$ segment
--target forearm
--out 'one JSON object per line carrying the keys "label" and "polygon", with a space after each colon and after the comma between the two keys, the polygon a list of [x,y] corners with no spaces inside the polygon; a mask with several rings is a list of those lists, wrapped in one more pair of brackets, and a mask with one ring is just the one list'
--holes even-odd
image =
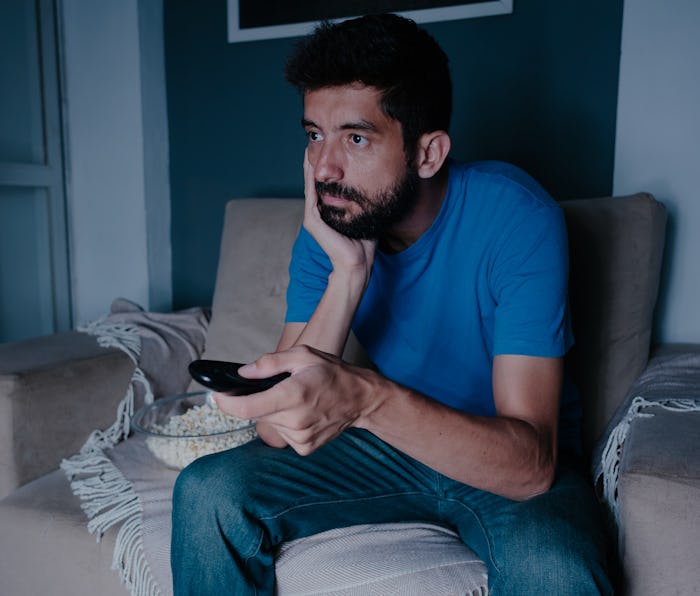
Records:
{"label": "forearm", "polygon": [[443,474],[466,484],[516,500],[525,499],[548,490],[553,479],[556,454],[555,440],[551,432],[522,420],[510,417],[481,417],[458,412],[420,394],[384,379],[374,383],[381,396],[376,405],[357,420],[355,425],[366,429],[398,449]]}
{"label": "forearm", "polygon": [[307,345],[328,353],[338,356],[342,355],[350,330],[352,321],[369,279],[369,275],[361,270],[346,272],[334,272],[330,275],[326,289],[317,307],[309,321],[299,329],[295,337],[288,334],[283,335],[277,350],[287,349],[297,345]]}

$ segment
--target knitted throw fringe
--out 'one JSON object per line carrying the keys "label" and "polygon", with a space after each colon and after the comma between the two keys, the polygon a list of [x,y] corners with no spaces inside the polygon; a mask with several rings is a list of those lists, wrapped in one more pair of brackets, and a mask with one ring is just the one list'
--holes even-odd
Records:
{"label": "knitted throw fringe", "polygon": [[138,383],[145,389],[144,403],[152,403],[154,398],[148,379],[138,365],[141,348],[141,339],[136,326],[108,323],[101,318],[77,329],[82,332],[95,336],[100,346],[117,348],[126,353],[136,366],[126,393],[118,407],[115,421],[106,431],[94,430],[78,454],[62,461],[61,468],[69,479],[73,493],[82,500],[81,506],[88,518],[88,531],[95,535],[98,542],[107,530],[117,524],[121,524],[117,535],[112,561],[112,568],[118,571],[122,582],[133,596],[160,596],[161,593],[145,558],[141,531],[142,513],[141,503],[131,484],[105,454],[104,450],[115,446],[129,435],[131,418],[134,412],[134,388]]}
{"label": "knitted throw fringe", "polygon": [[636,396],[633,400],[625,416],[610,433],[601,457],[601,464],[603,483],[603,499],[610,511],[614,519],[616,527],[619,527],[619,520],[618,483],[622,450],[627,434],[632,423],[637,418],[649,418],[654,416],[653,412],[643,411],[648,408],[657,407],[667,410],[679,412],[700,411],[700,398],[678,398],[654,400],[649,400],[641,396]]}

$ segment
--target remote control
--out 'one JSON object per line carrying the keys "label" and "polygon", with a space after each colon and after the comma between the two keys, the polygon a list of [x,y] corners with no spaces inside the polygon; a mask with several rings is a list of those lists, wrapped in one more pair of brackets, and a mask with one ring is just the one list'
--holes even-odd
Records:
{"label": "remote control", "polygon": [[196,360],[189,364],[189,371],[195,381],[215,391],[235,395],[247,395],[265,391],[291,375],[287,372],[263,379],[250,379],[238,375],[238,369],[244,364],[231,362],[210,360]]}

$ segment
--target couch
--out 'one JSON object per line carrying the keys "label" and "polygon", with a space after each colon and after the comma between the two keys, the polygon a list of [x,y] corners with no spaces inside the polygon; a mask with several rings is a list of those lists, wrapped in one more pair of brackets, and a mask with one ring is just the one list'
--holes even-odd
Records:
{"label": "couch", "polygon": [[[584,402],[584,444],[601,492],[607,494],[612,523],[611,546],[618,555],[620,592],[635,595],[658,593],[687,594],[699,590],[700,574],[693,560],[700,540],[700,416],[695,407],[700,391],[700,346],[663,346],[651,353],[652,327],[662,260],[666,214],[663,205],[646,193],[629,196],[562,201],[570,239],[572,317],[577,343],[566,361]],[[93,429],[109,427],[143,360],[114,347],[104,347],[90,334],[74,331],[0,346],[0,592],[10,595],[119,595],[138,588],[122,584],[112,562],[118,528],[114,525],[97,540],[86,529],[87,519],[59,463],[79,450]],[[483,564],[445,528],[415,526],[407,527],[356,527],[283,545],[277,567],[280,593],[389,594],[485,594]],[[205,331],[189,343],[187,356],[246,361],[273,349],[282,326],[289,251],[301,223],[304,202],[294,199],[238,199],[227,203],[211,320],[205,311],[196,314]],[[175,373],[167,361],[152,364],[147,375],[158,396],[195,389],[180,366]],[[360,346],[351,338],[344,358],[366,363]],[[456,587],[467,576],[481,585]],[[607,475],[601,475],[601,460],[608,462]],[[177,326],[177,312],[164,323]],[[156,377],[164,372],[168,382]],[[665,400],[667,390],[674,400]]]}

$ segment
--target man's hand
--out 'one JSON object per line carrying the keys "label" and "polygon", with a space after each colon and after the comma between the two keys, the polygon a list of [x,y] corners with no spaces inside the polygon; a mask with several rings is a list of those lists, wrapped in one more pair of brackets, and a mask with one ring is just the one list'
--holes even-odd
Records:
{"label": "man's hand", "polygon": [[496,416],[475,416],[452,409],[424,395],[392,382],[373,371],[350,365],[331,355],[306,346],[298,346],[289,350],[267,355],[240,369],[240,373],[251,378],[262,378],[287,371],[292,375],[267,391],[249,396],[214,395],[218,405],[224,412],[246,419],[256,419],[260,425],[260,437],[273,446],[289,445],[301,455],[309,454],[351,426],[367,430],[396,448],[441,473],[463,483],[513,499],[525,499],[546,491],[553,481],[556,464],[556,440],[558,407],[562,370],[562,359],[498,355],[494,367]]}
{"label": "man's hand", "polygon": [[[332,268],[325,291],[310,320],[303,324],[286,323],[277,351],[283,351],[295,345],[307,345],[329,354],[342,355],[356,310],[369,283],[377,242],[351,239],[341,234],[324,222],[319,213],[313,166],[309,161],[307,150],[304,160],[305,194],[305,206],[304,227],[316,240],[331,260]],[[273,431],[263,422],[260,428],[261,436],[269,436],[271,444],[282,442],[280,437],[272,437]]]}
{"label": "man's hand", "polygon": [[332,228],[322,220],[318,207],[318,197],[315,187],[314,169],[308,158],[308,149],[304,155],[305,208],[304,219],[304,228],[310,233],[323,249],[331,260],[334,272],[362,272],[368,281],[376,247],[376,240],[357,240],[346,237]]}
{"label": "man's hand", "polygon": [[377,407],[375,383],[380,382],[380,377],[371,371],[350,365],[331,355],[306,346],[299,346],[286,351],[266,355],[239,370],[241,375],[252,378],[263,378],[283,372],[292,372],[291,376],[267,391],[249,396],[232,396],[224,394],[215,394],[216,403],[225,413],[245,419],[255,419],[258,423],[260,437],[270,445],[279,447],[287,444],[301,455],[307,455],[334,438],[360,418]]}

